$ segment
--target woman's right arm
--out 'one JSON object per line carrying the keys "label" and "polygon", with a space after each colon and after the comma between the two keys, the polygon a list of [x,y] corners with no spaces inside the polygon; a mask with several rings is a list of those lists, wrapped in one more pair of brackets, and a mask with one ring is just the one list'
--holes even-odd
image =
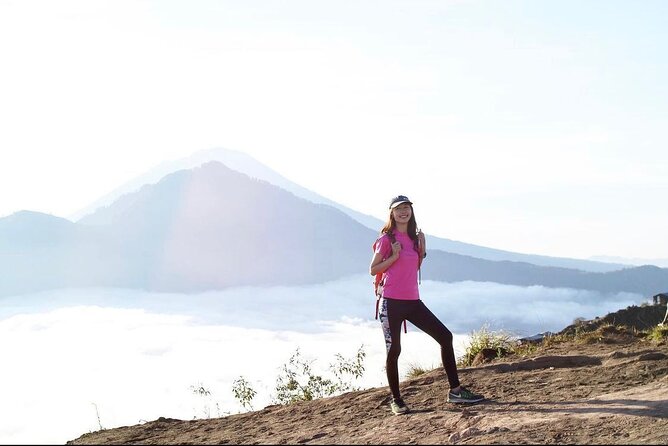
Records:
{"label": "woman's right arm", "polygon": [[381,273],[388,269],[398,258],[401,247],[400,243],[396,242],[392,246],[392,253],[387,259],[383,260],[382,253],[374,253],[374,255],[371,262],[369,271],[372,276],[374,276],[379,273]]}

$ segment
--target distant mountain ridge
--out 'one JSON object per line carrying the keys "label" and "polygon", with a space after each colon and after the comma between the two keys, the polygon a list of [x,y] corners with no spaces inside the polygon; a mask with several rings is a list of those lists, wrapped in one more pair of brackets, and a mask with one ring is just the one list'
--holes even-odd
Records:
{"label": "distant mountain ridge", "polygon": [[592,260],[592,261],[608,263],[625,264],[629,266],[637,266],[652,265],[664,268],[668,268],[668,258],[655,258],[651,259],[643,258],[624,258],[616,256],[604,256],[593,256],[588,259]]}
{"label": "distant mountain ridge", "polygon": [[[74,221],[90,224],[105,224],[108,213],[95,212],[102,208],[108,206],[122,196],[138,190],[147,185],[155,184],[166,175],[178,170],[190,169],[211,161],[218,161],[230,168],[254,178],[266,181],[290,192],[297,196],[318,204],[324,204],[337,208],[355,220],[377,233],[384,224],[380,219],[354,210],[335,202],[297,184],[289,180],[243,152],[220,148],[200,151],[187,158],[162,163],[143,175],[134,179],[81,210],[71,217]],[[594,272],[605,272],[618,270],[632,266],[621,262],[607,262],[556,257],[518,253],[480,246],[429,235],[429,248],[490,260],[504,260],[526,262],[538,265],[571,268]]]}
{"label": "distant mountain ridge", "polygon": [[[156,183],[124,196],[88,216],[99,224],[76,223],[44,214],[23,211],[0,220],[0,269],[3,273],[0,295],[18,294],[63,287],[110,286],[169,292],[191,293],[245,285],[289,285],[314,284],[368,271],[375,232],[334,207],[309,201],[262,180],[254,179],[213,160],[195,168],[169,174]],[[580,288],[605,292],[631,292],[651,295],[668,284],[668,269],[649,267],[632,268],[606,273],[592,273],[571,269],[540,266],[522,262],[494,261],[431,249],[422,271],[422,279],[448,281],[475,280],[521,285]]]}
{"label": "distant mountain ridge", "polygon": [[567,288],[593,290],[603,293],[616,293],[621,292],[638,293],[648,297],[665,288],[668,281],[668,269],[648,265],[607,272],[588,272],[569,268],[549,267],[522,262],[502,261],[493,261],[439,251],[430,250],[429,261],[423,263],[422,278],[447,282],[468,281],[492,282],[520,286],[542,286],[552,288]]}

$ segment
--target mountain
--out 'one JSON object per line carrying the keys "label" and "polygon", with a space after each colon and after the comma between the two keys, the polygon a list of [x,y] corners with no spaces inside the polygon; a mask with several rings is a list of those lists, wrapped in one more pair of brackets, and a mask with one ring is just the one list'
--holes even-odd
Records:
{"label": "mountain", "polygon": [[[108,206],[123,196],[137,191],[146,185],[155,184],[168,174],[179,170],[190,169],[211,161],[218,161],[232,169],[245,174],[252,178],[263,180],[290,192],[297,196],[316,204],[325,204],[340,210],[358,222],[376,232],[385,224],[380,219],[357,211],[328,199],[287,179],[243,152],[222,148],[198,151],[190,157],[164,162],[142,175],[121,186],[78,212],[71,217],[74,221],[90,224],[106,224],[110,214],[95,212]],[[429,235],[429,248],[485,259],[499,261],[506,260],[531,263],[537,265],[571,268],[594,272],[604,272],[618,270],[632,266],[620,261],[605,262],[601,261],[564,258],[511,252],[462,242]]]}
{"label": "mountain", "polygon": [[367,270],[375,233],[333,207],[313,203],[266,182],[252,179],[217,162],[211,162],[193,169],[174,172],[153,185],[146,185],[136,192],[125,195],[109,206],[100,209],[89,218],[106,223],[94,225],[73,222],[42,214],[23,212],[0,219],[0,267],[11,279],[0,282],[0,295],[15,294],[66,286],[113,286],[177,292],[194,292],[233,286],[319,283]]}
{"label": "mountain", "polygon": [[37,247],[55,242],[64,244],[71,243],[76,237],[77,225],[63,218],[57,217],[42,213],[29,211],[20,211],[1,219],[0,220],[0,245],[5,249],[12,249],[17,250],[20,248],[33,247]]}
{"label": "mountain", "polygon": [[123,235],[128,255],[151,267],[144,269],[150,289],[177,291],[198,291],[236,285],[268,285],[317,283],[368,269],[369,253],[358,248],[369,245],[375,234],[335,208],[311,203],[266,182],[252,179],[217,162],[210,162],[190,170],[182,170],[168,175],[155,185],[145,186],[136,193],[124,196],[112,205],[89,217],[106,220],[115,233]]}
{"label": "mountain", "polygon": [[595,272],[588,272],[576,269],[540,266],[524,262],[493,261],[435,250],[429,250],[428,261],[423,262],[422,273],[423,279],[451,282],[471,280],[522,286],[543,286],[551,288],[565,288],[594,290],[603,293],[614,293],[623,292],[638,293],[649,297],[666,288],[668,281],[668,269],[648,265],[603,273]]}
{"label": "mountain", "polygon": [[[97,229],[75,224],[65,219],[37,212],[22,211],[0,219],[0,269],[2,276],[0,283],[0,295],[31,292],[54,288],[73,286],[99,285],[105,283],[102,279],[107,275],[106,266],[94,261],[104,249],[104,235]],[[79,273],[86,270],[85,276]]]}
{"label": "mountain", "polygon": [[590,260],[607,263],[613,263],[637,266],[652,265],[664,268],[668,268],[668,258],[647,259],[645,258],[628,258],[616,256],[591,256]]}
{"label": "mountain", "polygon": [[88,224],[99,224],[107,222],[99,220],[99,215],[94,215],[100,208],[108,206],[122,196],[136,191],[147,185],[156,183],[169,174],[181,170],[188,170],[212,161],[217,161],[231,169],[245,174],[252,178],[262,180],[288,191],[301,198],[317,204],[325,204],[339,209],[355,220],[377,232],[383,224],[379,219],[353,210],[315,193],[289,180],[243,152],[222,148],[215,148],[197,152],[188,157],[171,161],[166,161],[145,173],[123,185],[72,215],[71,220]]}
{"label": "mountain", "polygon": [[[188,293],[247,285],[289,285],[314,284],[368,271],[375,231],[363,225],[337,208],[308,201],[265,181],[252,178],[213,161],[191,169],[178,171],[121,198],[76,223],[39,213],[21,212],[0,220],[0,267],[6,279],[0,282],[0,295],[17,294],[60,287],[108,286]],[[522,262],[492,261],[429,248],[429,256],[423,267],[421,278],[451,282],[465,280],[488,281],[526,286],[568,287],[606,292],[629,292],[653,295],[668,283],[668,270],[655,267],[638,267],[604,273],[593,273],[572,269],[540,266]],[[97,224],[86,224],[89,218]]]}

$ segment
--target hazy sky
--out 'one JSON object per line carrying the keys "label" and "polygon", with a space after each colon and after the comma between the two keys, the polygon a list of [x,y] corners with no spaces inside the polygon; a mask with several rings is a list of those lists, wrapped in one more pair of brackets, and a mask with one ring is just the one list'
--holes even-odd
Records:
{"label": "hazy sky", "polygon": [[25,208],[66,217],[162,161],[184,157],[215,146],[244,151],[295,182],[358,211],[384,218],[388,198],[402,192],[415,201],[418,220],[428,234],[519,252],[585,258],[594,255],[665,258],[668,245],[667,168],[668,80],[668,1],[640,1],[415,1],[254,1],[68,1],[0,0],[0,218]]}

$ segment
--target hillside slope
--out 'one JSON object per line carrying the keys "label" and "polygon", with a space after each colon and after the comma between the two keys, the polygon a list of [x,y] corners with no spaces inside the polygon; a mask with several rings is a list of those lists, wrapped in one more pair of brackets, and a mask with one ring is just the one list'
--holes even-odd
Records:
{"label": "hillside slope", "polygon": [[445,403],[447,380],[442,370],[436,369],[412,379],[404,380],[401,385],[404,398],[412,411],[406,416],[393,416],[388,408],[389,390],[385,387],[348,393],[334,397],[282,406],[270,406],[258,411],[219,418],[187,421],[163,418],[143,424],[99,431],[86,434],[66,444],[551,444],[668,444],[668,343],[653,341],[641,336],[633,328],[598,327],[590,343],[568,341],[538,346],[531,354],[494,359],[478,366],[460,369],[460,379],[464,384],[487,396],[488,400],[476,405],[462,406]]}

